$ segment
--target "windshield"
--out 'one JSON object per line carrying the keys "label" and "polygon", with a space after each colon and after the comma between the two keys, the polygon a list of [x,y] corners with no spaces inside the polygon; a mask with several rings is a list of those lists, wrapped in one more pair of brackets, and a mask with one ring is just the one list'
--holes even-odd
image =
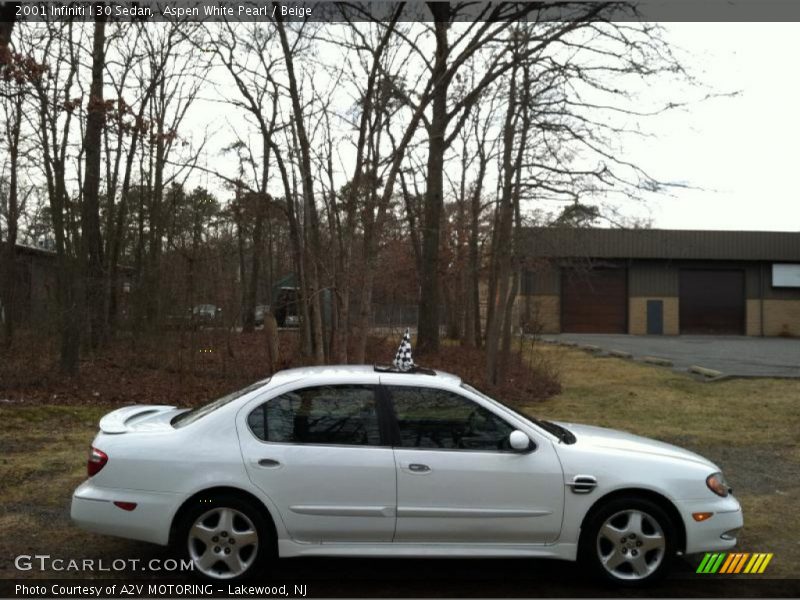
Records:
{"label": "windshield", "polygon": [[501,407],[526,421],[535,421],[530,416],[523,414],[516,410],[498,401],[470,385],[462,382],[461,387],[496,405]]}
{"label": "windshield", "polygon": [[227,395],[213,401],[205,405],[188,410],[178,415],[171,420],[171,425],[176,428],[188,425],[196,421],[206,415],[239,398],[250,392],[266,385],[270,381],[269,377],[240,390],[235,391]]}
{"label": "windshield", "polygon": [[475,388],[467,384],[462,382],[461,387],[502,408],[512,413],[522,419],[533,423],[557,437],[564,443],[571,444],[576,441],[574,434],[565,428],[549,421],[539,419],[522,413],[498,401]]}

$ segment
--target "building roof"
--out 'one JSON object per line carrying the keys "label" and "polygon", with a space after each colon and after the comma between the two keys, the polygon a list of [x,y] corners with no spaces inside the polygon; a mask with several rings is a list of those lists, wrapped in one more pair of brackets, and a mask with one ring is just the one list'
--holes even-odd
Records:
{"label": "building roof", "polygon": [[523,233],[522,243],[527,255],[532,257],[685,259],[726,260],[754,260],[800,262],[800,232],[734,231],[675,230],[653,229],[603,229],[554,227],[550,228],[527,228]]}
{"label": "building roof", "polygon": [[[15,243],[15,252],[18,254],[31,254],[43,256],[56,256],[56,252],[52,250],[41,247],[33,246],[27,244]],[[3,239],[0,243],[4,244],[7,242]]]}
{"label": "building roof", "polygon": [[[33,246],[26,244],[17,243],[15,246],[15,254],[19,256],[25,255],[38,256],[48,261],[54,261],[57,257],[56,251],[45,248]],[[119,264],[118,268],[120,272],[131,274],[135,272],[134,267],[127,265]],[[6,240],[0,240],[0,245],[4,244]]]}

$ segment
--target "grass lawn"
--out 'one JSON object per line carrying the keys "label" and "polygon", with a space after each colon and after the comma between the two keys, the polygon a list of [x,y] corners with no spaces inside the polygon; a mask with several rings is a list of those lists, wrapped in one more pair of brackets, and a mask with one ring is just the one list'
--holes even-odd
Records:
{"label": "grass lawn", "polygon": [[[776,380],[734,380],[708,384],[666,369],[613,358],[597,358],[576,350],[548,347],[542,349],[557,361],[562,375],[563,393],[548,400],[518,407],[542,417],[610,426],[682,445],[709,457],[723,467],[745,509],[746,527],[741,537],[741,550],[776,553],[766,575],[777,577],[796,577],[800,556],[800,449],[797,444],[800,426],[800,381]],[[85,476],[86,452],[100,416],[114,407],[103,404],[84,406],[5,404],[0,404],[0,528],[0,577],[43,576],[35,571],[20,573],[14,569],[12,558],[20,554],[43,554],[71,558],[149,558],[164,555],[159,547],[85,533],[73,527],[68,517],[71,492]]]}

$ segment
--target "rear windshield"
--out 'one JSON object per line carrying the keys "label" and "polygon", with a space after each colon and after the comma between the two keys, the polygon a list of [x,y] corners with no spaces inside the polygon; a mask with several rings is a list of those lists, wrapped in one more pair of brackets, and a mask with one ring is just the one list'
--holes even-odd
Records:
{"label": "rear windshield", "polygon": [[202,406],[190,409],[174,417],[171,421],[171,425],[176,428],[182,427],[191,424],[206,415],[239,398],[250,392],[262,387],[270,381],[269,377],[240,390],[238,390]]}

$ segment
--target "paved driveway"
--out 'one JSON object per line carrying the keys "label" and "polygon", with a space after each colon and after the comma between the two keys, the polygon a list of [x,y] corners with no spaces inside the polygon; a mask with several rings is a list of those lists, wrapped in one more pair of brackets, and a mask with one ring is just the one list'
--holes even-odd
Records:
{"label": "paved driveway", "polygon": [[800,339],[747,337],[743,336],[644,336],[601,334],[561,334],[541,336],[545,339],[597,346],[605,351],[615,350],[630,353],[637,360],[647,356],[672,360],[674,368],[684,370],[695,365],[719,371],[727,375],[777,377],[800,377]]}

